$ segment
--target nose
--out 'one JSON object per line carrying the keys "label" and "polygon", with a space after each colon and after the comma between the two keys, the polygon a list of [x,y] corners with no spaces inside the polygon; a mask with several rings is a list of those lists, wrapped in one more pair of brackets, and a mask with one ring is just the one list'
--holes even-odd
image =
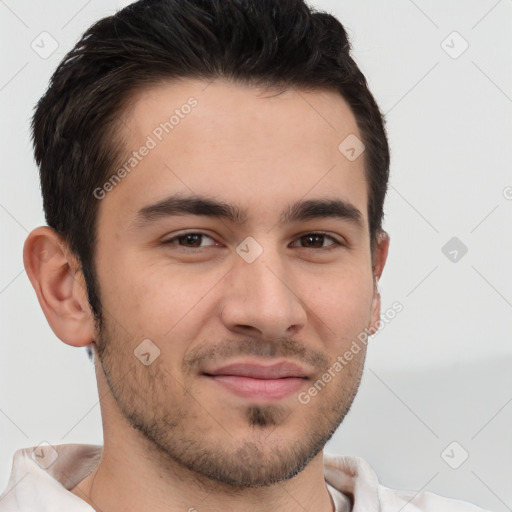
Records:
{"label": "nose", "polygon": [[280,257],[269,257],[267,250],[252,263],[248,263],[240,258],[233,266],[231,270],[227,275],[221,315],[223,324],[233,332],[246,335],[253,335],[268,339],[272,339],[291,336],[296,334],[305,326],[307,314],[291,270],[282,263]]}

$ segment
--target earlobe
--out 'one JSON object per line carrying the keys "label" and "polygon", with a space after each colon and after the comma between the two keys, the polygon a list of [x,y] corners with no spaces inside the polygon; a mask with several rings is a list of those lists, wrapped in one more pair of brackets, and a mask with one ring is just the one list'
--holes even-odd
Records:
{"label": "earlobe", "polygon": [[369,329],[373,335],[378,329],[381,311],[381,297],[378,282],[381,276],[387,259],[389,248],[390,239],[388,234],[383,230],[379,235],[377,245],[374,251],[373,258],[373,274],[374,284],[373,297],[371,309],[371,317]]}
{"label": "earlobe", "polygon": [[30,281],[36,293],[40,305],[50,326],[57,337],[67,344],[74,346],[86,346],[94,340],[94,324],[88,303],[83,276],[77,261],[71,254],[62,238],[52,229],[47,226],[42,226],[33,230],[26,239],[23,251],[23,258],[26,271]]}

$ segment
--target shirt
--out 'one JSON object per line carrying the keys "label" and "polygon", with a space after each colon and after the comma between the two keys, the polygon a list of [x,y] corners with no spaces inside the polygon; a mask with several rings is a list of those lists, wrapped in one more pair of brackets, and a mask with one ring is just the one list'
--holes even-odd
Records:
{"label": "shirt", "polygon": [[[92,472],[99,462],[102,450],[101,445],[75,444],[62,444],[53,446],[22,448],[14,453],[11,473],[6,490],[0,497],[0,512],[94,512],[94,508],[69,491]],[[335,505],[335,512],[487,512],[482,509],[463,501],[442,497],[429,492],[401,491],[392,489],[379,484],[376,474],[365,460],[359,457],[335,455],[324,453],[324,478]]]}

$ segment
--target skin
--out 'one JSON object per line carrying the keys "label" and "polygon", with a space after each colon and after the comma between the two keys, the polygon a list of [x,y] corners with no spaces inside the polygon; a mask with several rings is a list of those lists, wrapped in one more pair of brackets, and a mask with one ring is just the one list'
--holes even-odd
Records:
{"label": "skin", "polygon": [[[374,328],[380,314],[380,296],[376,285],[386,261],[389,239],[384,232],[372,255],[368,228],[366,183],[363,156],[350,162],[337,148],[349,133],[359,135],[355,119],[345,100],[336,92],[291,90],[279,93],[220,80],[209,83],[188,79],[173,84],[164,83],[138,93],[123,115],[122,131],[128,155],[142,145],[155,128],[193,95],[199,104],[116,186],[99,202],[98,243],[95,259],[105,325],[103,332],[96,333],[78,263],[57,234],[43,225],[30,233],[23,248],[26,269],[51,328],[63,342],[79,348],[93,343],[104,433],[104,446],[99,466],[71,491],[98,510],[209,511],[333,511],[333,505],[323,477],[323,446],[348,411],[359,386],[366,351],[364,345],[345,368],[307,404],[300,403],[297,392],[273,402],[239,397],[202,374],[206,369],[251,357],[264,362],[291,360],[303,366],[308,375],[299,391],[306,391],[365,328]],[[224,219],[188,215],[163,218],[140,229],[133,226],[137,210],[177,192],[206,196],[236,204],[247,211],[248,220],[239,226]],[[347,219],[324,218],[279,225],[281,209],[297,200],[318,198],[344,199],[363,214],[360,227]],[[251,264],[242,259],[235,249],[250,235],[264,250]],[[150,339],[161,354],[147,367],[133,353],[143,339]],[[206,234],[204,238],[161,243],[185,231]],[[329,236],[308,240],[304,234],[325,231]]]}

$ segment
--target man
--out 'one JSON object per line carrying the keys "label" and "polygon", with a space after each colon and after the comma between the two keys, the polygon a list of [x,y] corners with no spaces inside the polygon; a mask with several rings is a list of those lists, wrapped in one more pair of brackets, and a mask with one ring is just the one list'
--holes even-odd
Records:
{"label": "man", "polygon": [[[382,115],[353,59],[343,26],[332,16],[311,10],[300,0],[147,0],[137,2],[92,26],[58,67],[32,119],[35,156],[39,166],[47,224],[30,232],[24,247],[24,265],[50,326],[61,340],[75,347],[92,347],[104,428],[104,446],[70,445],[31,447],[16,452],[9,486],[0,500],[0,511],[56,510],[77,511],[194,510],[293,511],[479,511],[473,505],[423,492],[394,491],[378,484],[376,475],[361,458],[324,455],[322,449],[349,411],[361,379],[366,351],[365,334],[377,330],[380,316],[378,281],[385,265],[390,239],[381,226],[389,167],[389,153]],[[341,364],[339,356],[352,350],[353,357]]]}

